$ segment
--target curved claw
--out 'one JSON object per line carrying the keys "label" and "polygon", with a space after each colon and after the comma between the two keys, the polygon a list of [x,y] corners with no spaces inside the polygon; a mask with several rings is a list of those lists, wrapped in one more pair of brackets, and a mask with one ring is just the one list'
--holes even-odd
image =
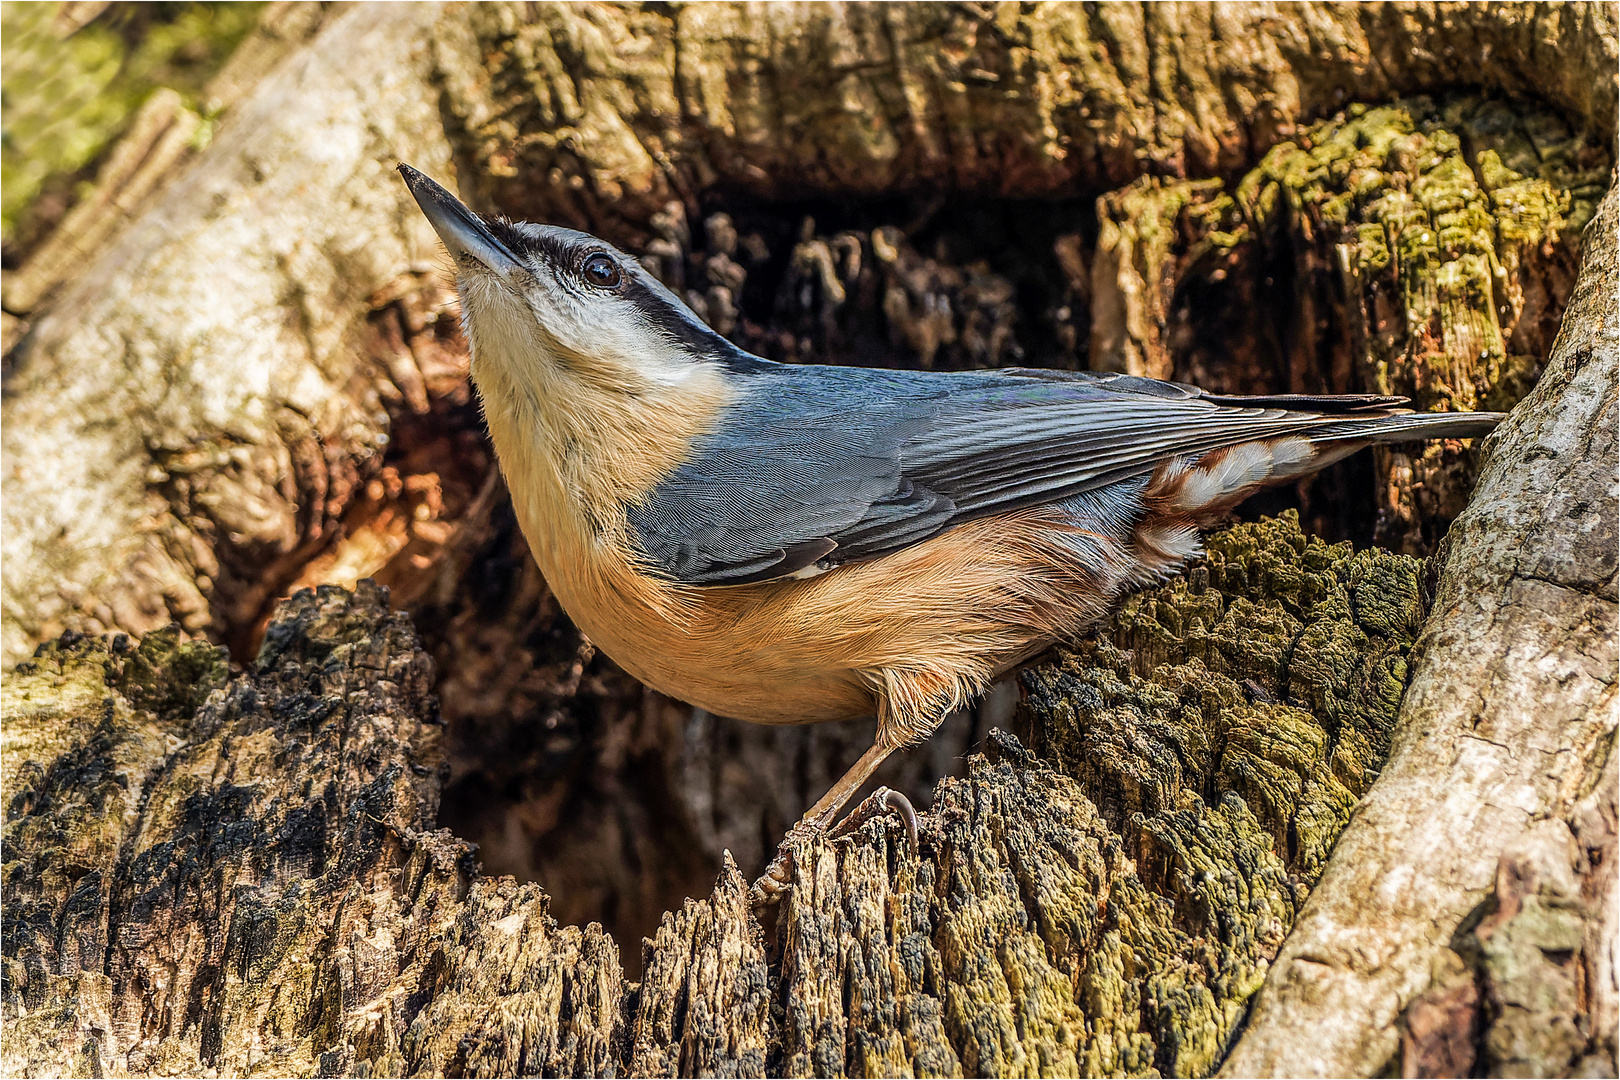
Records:
{"label": "curved claw", "polygon": [[882,786],[835,825],[828,830],[825,815],[818,820],[808,818],[794,827],[780,845],[772,862],[750,888],[750,901],[755,910],[759,911],[779,901],[782,893],[790,887],[792,859],[789,842],[791,836],[817,833],[825,829],[829,838],[845,835],[881,813],[892,812],[899,816],[904,827],[913,857],[919,853],[919,830],[918,817],[912,803],[902,792]]}
{"label": "curved claw", "polygon": [[898,813],[901,817],[906,829],[911,854],[915,856],[919,850],[919,830],[917,813],[909,799],[902,793],[896,790],[885,788],[883,794],[883,802],[886,807]]}
{"label": "curved claw", "polygon": [[918,852],[918,819],[914,807],[904,794],[891,788],[883,787],[874,791],[873,795],[859,805],[830,831],[829,836],[840,836],[848,834],[882,812],[891,811],[896,813],[905,827],[912,855]]}

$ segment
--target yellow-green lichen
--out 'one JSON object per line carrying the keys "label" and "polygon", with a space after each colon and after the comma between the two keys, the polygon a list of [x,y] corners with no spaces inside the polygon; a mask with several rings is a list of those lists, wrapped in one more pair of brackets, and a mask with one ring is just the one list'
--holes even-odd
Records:
{"label": "yellow-green lichen", "polygon": [[1076,779],[1135,861],[1135,874],[1115,873],[1077,983],[1076,999],[1087,1014],[1088,1043],[1080,1056],[1088,1073],[1205,1075],[1216,1066],[1357,801],[1383,762],[1406,680],[1406,658],[1423,617],[1420,563],[1407,557],[1325,543],[1302,533],[1294,514],[1214,533],[1206,562],[1173,583],[1131,598],[1097,636],[1055,662],[1025,672],[1027,717],[1037,749],[1056,769]]}
{"label": "yellow-green lichen", "polygon": [[[1609,165],[1570,130],[1537,111],[1471,96],[1438,103],[1421,97],[1378,108],[1358,108],[1308,129],[1299,139],[1276,146],[1238,186],[1237,201],[1259,236],[1292,228],[1304,244],[1334,251],[1348,309],[1365,389],[1411,396],[1421,408],[1506,408],[1527,390],[1541,362],[1542,335],[1520,333],[1515,325],[1525,311],[1542,318],[1543,264],[1569,260],[1551,249],[1572,246],[1587,190],[1604,182]],[[1563,271],[1555,268],[1551,288],[1560,288]]]}

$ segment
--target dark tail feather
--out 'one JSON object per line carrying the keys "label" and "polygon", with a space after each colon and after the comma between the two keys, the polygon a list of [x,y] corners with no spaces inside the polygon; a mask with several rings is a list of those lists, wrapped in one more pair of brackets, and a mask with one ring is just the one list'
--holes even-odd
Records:
{"label": "dark tail feather", "polygon": [[1352,439],[1383,443],[1396,443],[1441,438],[1472,438],[1486,435],[1505,419],[1507,414],[1490,412],[1467,413],[1408,413],[1325,424],[1311,431],[1310,436],[1313,441]]}
{"label": "dark tail feather", "polygon": [[1240,407],[1280,408],[1298,411],[1309,411],[1327,414],[1341,414],[1386,409],[1407,404],[1410,399],[1403,397],[1366,394],[1338,394],[1320,395],[1298,394],[1263,395],[1223,395],[1200,393],[1204,399],[1221,404]]}

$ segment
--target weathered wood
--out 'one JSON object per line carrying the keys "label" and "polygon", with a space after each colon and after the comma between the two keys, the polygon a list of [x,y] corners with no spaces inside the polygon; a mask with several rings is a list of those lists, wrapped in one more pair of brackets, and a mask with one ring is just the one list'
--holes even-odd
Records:
{"label": "weathered wood", "polygon": [[437,12],[410,6],[348,11],[235,107],[207,152],[69,284],[15,352],[4,405],[5,517],[4,654],[9,664],[63,627],[144,632],[176,619],[191,632],[249,626],[329,539],[385,438],[386,421],[370,380],[347,349],[372,292],[431,256],[430,241],[404,213],[384,158],[408,148],[437,169],[449,161],[421,33]]}
{"label": "weathered wood", "polygon": [[[770,356],[945,365],[1081,361],[1116,301],[1082,220],[1045,228],[1067,291],[1038,313],[1010,272],[920,244],[902,217],[748,235],[762,200],[875,195],[1073,196],[1105,191],[1104,222],[1176,226],[1162,258],[1123,260],[1160,290],[1130,331],[1145,343],[1170,313],[1158,361],[1178,376],[1271,390],[1333,388],[1347,370],[1377,384],[1505,406],[1528,387],[1560,302],[1567,236],[1614,144],[1615,26],[1607,6],[716,6],[355,7],[239,101],[209,147],[36,320],[5,397],[5,655],[12,660],[64,627],[145,632],[140,648],[70,641],[9,679],[5,733],[5,1071],[491,1074],[1206,1072],[1221,1062],[1350,811],[1381,763],[1421,606],[1415,562],[1324,546],[1284,522],[1227,534],[1204,576],[1137,599],[1096,643],[1028,678],[1022,743],[998,737],[962,778],[940,784],[919,854],[883,823],[796,851],[797,887],[764,931],[745,908],[743,877],[864,737],[859,725],[772,732],[688,714],[616,673],[560,615],[516,534],[478,419],[431,236],[387,170],[399,156],[458,179],[485,206],[594,227],[633,249],[713,323]],[[1613,1059],[1613,924],[1594,919],[1613,860],[1612,774],[1548,803],[1584,851],[1559,864],[1541,838],[1466,887],[1479,918],[1370,1021],[1355,1068],[1384,1066],[1398,1037],[1409,1068],[1551,1068]],[[1286,253],[1303,289],[1276,372],[1218,320],[1177,325],[1181,298],[1212,312],[1266,313],[1254,298],[1211,304],[1209,251],[1241,280]],[[418,645],[370,591],[300,596],[273,627],[263,664],[219,692],[223,658],[153,631],[172,617],[250,657],[277,594],[374,574],[418,615],[450,730],[436,727]],[[1448,98],[1393,150],[1379,109],[1300,127],[1351,102],[1462,84],[1508,92],[1505,128]],[[1431,470],[1387,536],[1422,550],[1460,503],[1468,471]],[[885,779],[920,795],[975,738],[968,717]],[[552,890],[478,877],[466,843],[433,827],[433,805],[450,792],[457,831]],[[1374,334],[1390,297],[1440,322],[1439,350]],[[786,261],[768,319],[742,299]],[[1194,191],[1190,220],[1138,195]],[[1230,200],[1201,177],[1254,167]],[[1188,336],[1234,343],[1225,368]],[[1612,490],[1584,503],[1613,527]],[[1378,263],[1371,232],[1408,261]],[[1576,746],[1595,777],[1602,740]]]}
{"label": "weathered wood", "polygon": [[1461,8],[1423,4],[1030,5],[1026,7],[907,3],[845,6],[717,4],[672,9],[493,5],[473,10],[466,29],[484,48],[459,52],[479,66],[449,72],[446,103],[466,126],[464,146],[480,166],[474,187],[506,209],[593,223],[641,222],[666,203],[722,184],[767,197],[941,189],[1030,197],[1118,188],[1146,172],[1183,178],[1227,174],[1246,167],[1300,123],[1350,104],[1440,88],[1475,86],[1545,98],[1579,126],[1604,134],[1615,130],[1614,13],[1597,5]]}
{"label": "weathered wood", "polygon": [[167,181],[198,153],[203,124],[214,122],[320,27],[326,15],[320,4],[300,0],[279,0],[270,4],[250,34],[230,55],[221,69],[201,90],[197,108],[210,119],[186,107],[179,94],[169,88],[158,89],[144,102],[84,193],[54,229],[27,253],[26,263],[5,275],[2,298],[6,312],[20,318],[8,325],[4,349],[8,354],[28,325],[25,319],[55,288],[77,276]]}
{"label": "weathered wood", "polygon": [[[1408,1069],[1434,1068],[1446,1033],[1483,1031],[1478,1058],[1454,1066],[1497,1075],[1604,1075],[1616,1068],[1616,920],[1613,906],[1616,797],[1616,402],[1620,369],[1616,192],[1611,191],[1587,231],[1581,276],[1546,370],[1535,390],[1491,441],[1473,502],[1453,526],[1443,554],[1434,614],[1425,629],[1391,760],[1338,845],[1332,865],[1280,956],[1243,1040],[1225,1066],[1227,1075],[1374,1075],[1397,1055],[1401,1027],[1410,1033],[1401,1054]],[[1476,984],[1486,1000],[1466,1000]]]}
{"label": "weathered wood", "polygon": [[5,1071],[29,1075],[99,1068],[114,1076],[185,1072],[396,1075],[809,1075],[1207,1072],[1221,1056],[1367,778],[1381,762],[1422,610],[1417,561],[1308,539],[1289,519],[1238,527],[1213,539],[1208,565],[1190,578],[1133,599],[1100,638],[1056,665],[1029,672],[1028,732],[1051,764],[999,733],[964,778],[940,784],[916,853],[888,819],[793,847],[793,882],[767,943],[729,859],[712,893],[669,914],[643,950],[643,981],[625,981],[616,943],[598,927],[558,927],[539,887],[478,877],[470,847],[432,826],[445,768],[431,662],[377,587],[299,593],[276,617],[254,669],[226,684],[223,653],[159,633],[138,644],[69,637],[16,669],[5,685]]}
{"label": "weathered wood", "polygon": [[929,1059],[955,1062],[962,1075],[1208,1073],[1220,1060],[1369,775],[1379,768],[1404,681],[1406,650],[1422,620],[1417,561],[1324,545],[1283,519],[1213,537],[1209,564],[1183,581],[1132,599],[1093,643],[1025,676],[1028,734],[1040,758],[1000,735],[965,779],[940,782],[917,861],[891,823],[879,848],[833,841],[793,848],[795,892],[784,903],[778,926],[787,1014],[784,1073],[923,1074]]}

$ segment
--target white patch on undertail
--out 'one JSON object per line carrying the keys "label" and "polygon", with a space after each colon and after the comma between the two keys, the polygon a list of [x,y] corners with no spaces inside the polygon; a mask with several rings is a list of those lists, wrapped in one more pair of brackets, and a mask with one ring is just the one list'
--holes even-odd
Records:
{"label": "white patch on undertail", "polygon": [[1275,439],[1269,444],[1273,458],[1272,479],[1285,479],[1304,474],[1321,467],[1317,447],[1305,438],[1293,437]]}
{"label": "white patch on undertail", "polygon": [[1308,457],[1298,458],[1299,450],[1293,450],[1296,460],[1291,460],[1285,465],[1279,452],[1279,467],[1276,471],[1276,476],[1281,479],[1291,479],[1318,471],[1370,445],[1369,440],[1339,439],[1314,444],[1305,438],[1289,438],[1278,442],[1284,444],[1303,444]]}
{"label": "white patch on undertail", "polygon": [[1128,583],[1133,586],[1156,584],[1171,575],[1187,561],[1203,552],[1198,530],[1188,524],[1159,522],[1141,524],[1134,532],[1134,545],[1137,563]]}
{"label": "white patch on undertail", "polygon": [[1266,441],[1254,441],[1231,447],[1210,465],[1188,467],[1171,507],[1182,512],[1195,512],[1240,498],[1262,485],[1304,475],[1325,465],[1309,439],[1290,437]]}
{"label": "white patch on undertail", "polygon": [[1213,465],[1206,467],[1196,466],[1187,472],[1178,490],[1174,508],[1184,512],[1195,512],[1222,501],[1261,483],[1270,475],[1273,461],[1271,452],[1264,443],[1253,442],[1231,447]]}

